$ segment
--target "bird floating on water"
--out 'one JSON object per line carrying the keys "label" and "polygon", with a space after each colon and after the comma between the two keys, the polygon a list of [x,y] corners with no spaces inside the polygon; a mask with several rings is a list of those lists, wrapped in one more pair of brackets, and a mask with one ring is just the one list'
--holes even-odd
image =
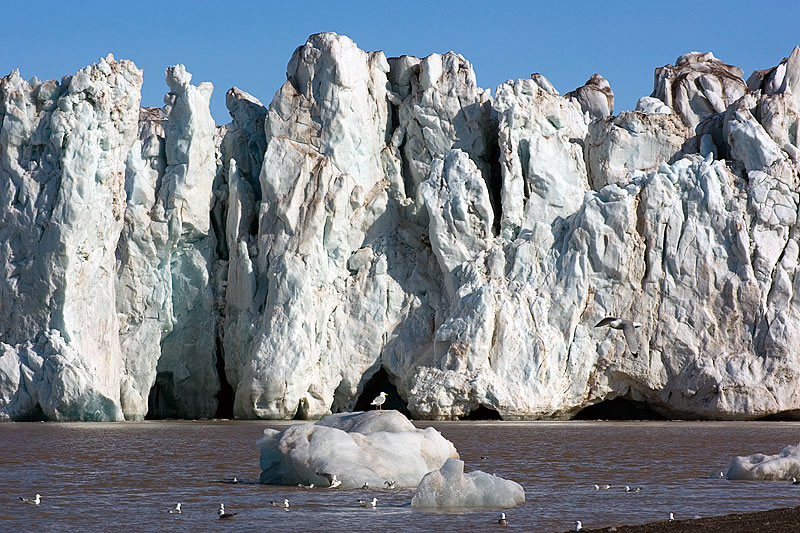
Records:
{"label": "bird floating on water", "polygon": [[794,477],[792,477],[791,480],[791,484],[794,485],[800,485],[800,481],[798,480]]}
{"label": "bird floating on water", "polygon": [[576,520],[574,524],[574,531],[578,531],[582,530],[583,526],[581,521],[580,520]]}
{"label": "bird floating on water", "polygon": [[234,477],[231,482],[233,484],[238,484],[239,482],[238,478],[236,477]]}
{"label": "bird floating on water", "polygon": [[389,490],[394,490],[396,487],[397,481],[392,481],[386,480],[384,483]]}
{"label": "bird floating on water", "polygon": [[180,502],[176,504],[175,508],[169,510],[169,513],[172,514],[182,514],[181,507],[182,504]]}
{"label": "bird floating on water", "polygon": [[378,406],[377,407],[379,411],[383,408],[381,406],[385,403],[387,395],[385,392],[381,392],[371,403],[370,405]]}
{"label": "bird floating on water", "polygon": [[605,317],[594,326],[599,327],[607,326],[614,329],[622,330],[631,353],[634,358],[638,358],[638,352],[639,348],[638,344],[638,340],[636,336],[635,328],[643,327],[641,323],[616,317]]}
{"label": "bird floating on water", "polygon": [[497,522],[499,526],[500,525],[505,526],[507,525],[507,521],[505,513],[501,513],[500,517]]}
{"label": "bird floating on water", "polygon": [[37,493],[34,498],[30,498],[20,497],[21,502],[25,504],[40,505],[41,501],[41,496]]}
{"label": "bird floating on water", "polygon": [[673,512],[670,512],[669,515],[668,521],[673,521],[675,520]]}
{"label": "bird floating on water", "polygon": [[369,483],[367,482],[365,482],[363,486],[360,488],[363,490],[368,490],[369,488]]}
{"label": "bird floating on water", "polygon": [[304,489],[311,489],[315,488],[315,485],[312,483],[308,485],[305,485],[301,483],[298,483],[297,486]]}
{"label": "bird floating on water", "polygon": [[338,479],[336,474],[325,473],[317,472],[317,475],[321,476],[327,479],[329,483],[329,488],[335,488],[339,487],[342,483],[342,481]]}
{"label": "bird floating on water", "polygon": [[284,499],[283,502],[272,501],[271,504],[272,506],[279,507],[284,509],[288,509],[290,508],[290,504],[288,499]]}
{"label": "bird floating on water", "polygon": [[626,485],[625,487],[625,491],[629,493],[632,492],[639,492],[642,490],[641,487],[631,488],[630,486]]}
{"label": "bird floating on water", "polygon": [[233,512],[235,513],[230,513],[226,512],[225,508],[223,503],[221,503],[217,513],[218,513],[218,518],[221,519],[231,519],[239,513]]}
{"label": "bird floating on water", "polygon": [[375,508],[377,504],[378,500],[377,498],[373,498],[372,501],[359,499],[358,502],[362,507],[373,508]]}

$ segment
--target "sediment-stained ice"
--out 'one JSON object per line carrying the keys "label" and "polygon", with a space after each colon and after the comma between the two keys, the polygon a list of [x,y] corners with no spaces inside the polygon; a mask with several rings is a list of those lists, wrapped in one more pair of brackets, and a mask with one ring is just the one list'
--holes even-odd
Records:
{"label": "sediment-stained ice", "polygon": [[758,453],[746,456],[739,456],[732,459],[726,475],[729,480],[782,480],[787,481],[794,477],[800,479],[800,444],[796,445],[788,445],[777,454],[769,455]]}

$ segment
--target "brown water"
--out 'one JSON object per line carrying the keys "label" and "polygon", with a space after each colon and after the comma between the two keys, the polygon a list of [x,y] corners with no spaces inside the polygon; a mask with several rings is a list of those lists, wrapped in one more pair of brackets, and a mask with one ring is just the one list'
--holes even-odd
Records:
{"label": "brown water", "polygon": [[[482,531],[493,527],[500,511],[487,509],[432,512],[409,508],[413,491],[310,490],[257,484],[259,451],[255,444],[265,426],[280,428],[288,424],[229,421],[201,422],[94,423],[0,423],[0,531],[73,531],[106,530],[156,531],[259,530],[313,531],[330,530],[353,531]],[[671,510],[678,519],[799,505],[800,489],[784,482],[733,482],[708,476],[726,467],[732,456],[757,452],[775,453],[786,445],[800,441],[800,423],[775,422],[726,423],[664,422],[538,422],[510,423],[453,422],[432,424],[456,445],[469,470],[479,469],[521,482],[526,489],[526,505],[506,511],[511,528],[533,531],[564,531],[578,518],[588,527],[664,520]],[[237,515],[230,523],[217,520],[216,512],[220,502]],[[24,505],[17,498],[42,493],[41,506]],[[288,498],[293,506],[288,512],[269,506],[269,501]],[[355,500],[379,497],[378,509],[362,509]],[[183,504],[183,515],[170,515],[168,511],[177,501]],[[624,484],[643,487],[640,493],[624,493]],[[612,484],[610,491],[594,491],[594,484]],[[224,483],[235,476],[245,483]]]}

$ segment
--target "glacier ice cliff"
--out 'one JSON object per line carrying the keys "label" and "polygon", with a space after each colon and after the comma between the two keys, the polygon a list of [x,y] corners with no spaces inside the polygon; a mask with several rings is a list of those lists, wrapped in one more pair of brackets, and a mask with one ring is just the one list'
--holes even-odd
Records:
{"label": "glacier ice cliff", "polygon": [[[194,84],[182,64],[166,69],[167,94],[163,108],[140,108],[141,72],[130,62],[106,58],[60,81],[23,81],[15,71],[0,81],[0,403],[0,419],[111,420],[162,417],[314,418],[355,409],[383,389],[415,418],[444,419],[490,413],[503,418],[570,418],[586,407],[617,399],[642,403],[666,417],[741,419],[800,415],[800,304],[794,294],[800,280],[799,176],[800,47],[775,66],[749,75],[707,53],[691,52],[655,71],[653,94],[640,98],[635,110],[616,112],[611,86],[599,73],[563,96],[539,73],[486,90],[479,87],[469,61],[453,52],[420,58],[362,51],[347,37],[328,33],[313,35],[291,55],[286,81],[268,104],[235,87],[225,95],[232,122],[216,127],[208,110],[211,83]],[[640,321],[638,357],[632,358],[622,333],[592,326],[609,314]]]}

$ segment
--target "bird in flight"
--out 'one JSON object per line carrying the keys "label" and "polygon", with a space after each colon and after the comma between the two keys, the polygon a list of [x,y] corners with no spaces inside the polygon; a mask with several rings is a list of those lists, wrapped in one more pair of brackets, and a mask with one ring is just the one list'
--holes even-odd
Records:
{"label": "bird in flight", "polygon": [[643,327],[641,323],[616,317],[605,317],[594,326],[597,327],[601,327],[606,326],[615,329],[622,330],[631,353],[634,358],[638,358],[639,345],[635,330],[635,328]]}

